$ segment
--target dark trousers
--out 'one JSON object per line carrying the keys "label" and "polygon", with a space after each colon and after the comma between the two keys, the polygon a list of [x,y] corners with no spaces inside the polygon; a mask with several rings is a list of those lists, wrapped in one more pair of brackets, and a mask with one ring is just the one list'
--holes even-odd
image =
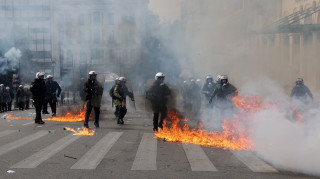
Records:
{"label": "dark trousers", "polygon": [[[163,109],[159,111],[154,111],[153,123],[154,129],[158,129],[158,127],[162,128],[163,126],[163,121],[167,116],[167,112],[166,108],[164,109]],[[160,122],[159,119],[159,114],[161,114],[160,117]]]}
{"label": "dark trousers", "polygon": [[12,101],[8,102],[7,105],[8,111],[11,111],[12,103]]}
{"label": "dark trousers", "polygon": [[33,103],[34,107],[35,107],[36,115],[35,121],[37,122],[42,121],[41,112],[43,104],[43,102],[41,101],[36,101],[36,99]]}
{"label": "dark trousers", "polygon": [[30,101],[28,98],[25,103],[25,109],[29,109],[29,105]]}
{"label": "dark trousers", "polygon": [[53,114],[56,114],[56,108],[57,98],[55,97],[47,97],[44,103],[43,108],[43,112],[48,112],[47,110],[48,106],[48,102],[49,103],[51,110]]}
{"label": "dark trousers", "polygon": [[123,119],[127,112],[127,110],[124,106],[123,108],[122,105],[118,105],[117,107],[116,105],[116,109],[117,115],[116,115],[119,119]]}
{"label": "dark trousers", "polygon": [[89,119],[92,109],[93,108],[94,108],[95,116],[95,124],[98,125],[99,125],[99,119],[100,111],[100,107],[94,107],[92,106],[90,101],[87,101],[86,106],[86,110],[85,119],[84,126],[87,126],[88,128],[88,123]]}
{"label": "dark trousers", "polygon": [[24,102],[18,102],[19,111],[20,110],[24,110]]}

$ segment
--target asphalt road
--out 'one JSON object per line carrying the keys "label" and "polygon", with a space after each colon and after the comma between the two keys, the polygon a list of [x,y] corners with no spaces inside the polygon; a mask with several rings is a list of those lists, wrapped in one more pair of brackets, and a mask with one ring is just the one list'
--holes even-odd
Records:
{"label": "asphalt road", "polygon": [[[95,136],[75,136],[69,131],[62,129],[66,127],[76,128],[82,126],[83,122],[58,122],[46,121],[46,125],[37,125],[30,119],[4,119],[4,115],[10,113],[1,113],[0,126],[0,178],[313,178],[311,176],[283,171],[272,166],[261,160],[251,152],[243,151],[234,151],[176,143],[166,142],[162,140],[153,138],[151,115],[139,110],[135,112],[130,108],[123,125],[117,125],[111,111],[104,110],[101,115],[100,128],[95,130]],[[24,111],[14,111],[15,116],[34,118],[34,109]],[[90,121],[89,126],[93,126],[94,122]],[[15,173],[8,173],[11,169]]]}

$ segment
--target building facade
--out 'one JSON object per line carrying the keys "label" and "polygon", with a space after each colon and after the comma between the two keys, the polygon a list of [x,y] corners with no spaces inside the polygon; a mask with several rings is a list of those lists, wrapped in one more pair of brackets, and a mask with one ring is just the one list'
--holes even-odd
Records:
{"label": "building facade", "polygon": [[48,74],[53,74],[57,80],[68,81],[73,81],[82,77],[86,78],[89,70],[95,70],[101,72],[114,72],[120,75],[124,75],[132,63],[138,59],[141,51],[140,46],[141,37],[146,34],[145,31],[147,24],[148,0],[59,0],[55,1],[47,0],[0,0],[0,28],[2,31],[2,44],[9,46],[14,46],[25,51],[21,61],[27,63],[19,68],[19,72],[33,78],[36,71],[44,71]]}

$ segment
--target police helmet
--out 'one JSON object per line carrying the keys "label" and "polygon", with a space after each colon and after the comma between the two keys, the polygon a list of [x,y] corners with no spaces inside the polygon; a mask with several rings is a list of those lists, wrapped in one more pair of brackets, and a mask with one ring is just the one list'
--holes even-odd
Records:
{"label": "police helmet", "polygon": [[296,84],[300,85],[301,84],[305,83],[304,82],[302,78],[297,78],[296,80]]}
{"label": "police helmet", "polygon": [[155,76],[155,80],[162,79],[163,78],[164,80],[165,76],[162,72],[158,72]]}
{"label": "police helmet", "polygon": [[88,74],[89,76],[93,75],[97,75],[98,74],[94,71],[90,71]]}
{"label": "police helmet", "polygon": [[220,81],[221,85],[222,83],[227,84],[228,82],[228,76],[226,75],[221,75],[220,77]]}
{"label": "police helmet", "polygon": [[23,88],[23,85],[19,85],[19,88]]}
{"label": "police helmet", "polygon": [[126,81],[126,78],[124,77],[119,77],[119,81],[123,83],[127,82]]}
{"label": "police helmet", "polygon": [[52,79],[54,77],[51,75],[47,75],[47,79]]}

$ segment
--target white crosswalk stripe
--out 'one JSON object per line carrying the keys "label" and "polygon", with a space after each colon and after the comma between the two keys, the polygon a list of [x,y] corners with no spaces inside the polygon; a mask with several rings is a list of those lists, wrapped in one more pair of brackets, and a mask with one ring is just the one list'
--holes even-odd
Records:
{"label": "white crosswalk stripe", "polygon": [[71,169],[95,169],[99,163],[100,163],[103,158],[111,148],[114,144],[120,137],[123,133],[124,132],[110,132],[104,137],[87,152],[84,156],[79,159],[79,161],[72,166]]}
{"label": "white crosswalk stripe", "polygon": [[42,130],[38,132],[22,138],[12,142],[4,145],[0,147],[0,155],[2,155],[13,150],[26,144],[33,141],[38,139],[48,134],[48,131]]}
{"label": "white crosswalk stripe", "polygon": [[138,149],[135,159],[132,166],[131,170],[157,170],[156,160],[157,156],[157,140],[153,138],[155,134],[151,133],[145,133],[143,136]]}
{"label": "white crosswalk stripe", "polygon": [[277,172],[277,170],[260,159],[253,154],[252,152],[248,151],[231,151],[235,156],[249,168],[254,172]]}
{"label": "white crosswalk stripe", "polygon": [[[84,154],[81,158],[72,165],[70,169],[87,169],[91,170],[96,169],[106,155],[119,140],[123,133],[124,132],[109,132],[96,143],[87,151]],[[149,170],[158,170],[157,165],[157,155],[163,155],[158,153],[157,145],[158,140],[154,138],[154,133],[144,133],[142,137],[130,170],[148,171]],[[75,136],[71,134],[52,142],[52,144],[44,148],[21,161],[11,166],[11,168],[35,168],[49,159],[59,152],[63,151],[68,146],[82,137],[80,136]],[[210,156],[206,154],[202,147],[198,145],[188,144],[177,145],[177,147],[182,146],[189,164],[192,171],[205,171],[218,172],[218,169],[214,165],[215,158],[209,158]],[[253,172],[271,172],[275,173],[279,171],[259,158],[250,151],[230,151],[238,160],[244,164]],[[26,136],[7,144],[0,146],[0,155],[2,155],[40,138],[50,133],[46,130],[42,130],[33,134]],[[0,132],[0,138],[17,132],[17,130],[6,130]]]}
{"label": "white crosswalk stripe", "polygon": [[82,136],[75,136],[71,134],[67,136],[66,136],[61,139],[60,139],[52,144],[36,153],[35,154],[12,166],[11,168],[34,168],[41,164],[43,162],[51,157],[57,153],[62,150],[70,144],[72,143],[81,137]]}
{"label": "white crosswalk stripe", "polygon": [[214,166],[205,153],[201,147],[201,146],[189,144],[184,144],[182,145],[187,157],[189,162],[191,166],[192,171],[217,171],[216,167]]}
{"label": "white crosswalk stripe", "polygon": [[17,132],[17,130],[7,130],[0,132],[0,137],[3,137],[11,134],[15,132]]}

